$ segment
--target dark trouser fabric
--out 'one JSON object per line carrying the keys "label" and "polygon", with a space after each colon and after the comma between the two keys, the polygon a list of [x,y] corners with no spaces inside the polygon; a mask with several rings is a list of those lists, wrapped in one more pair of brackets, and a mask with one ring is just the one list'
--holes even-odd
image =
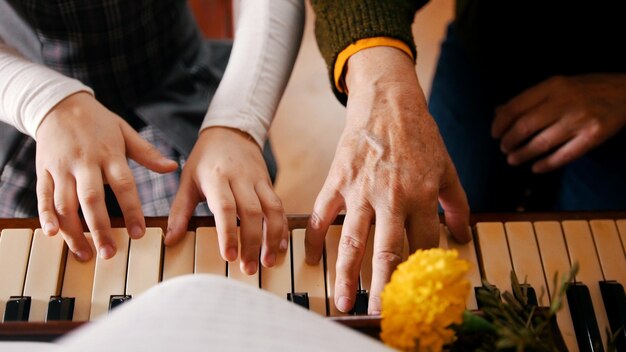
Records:
{"label": "dark trouser fabric", "polygon": [[531,163],[516,167],[509,166],[504,155],[500,152],[499,141],[489,136],[495,108],[489,96],[499,87],[490,87],[478,74],[469,60],[465,49],[458,37],[453,23],[449,28],[447,37],[442,46],[429,102],[429,108],[438,125],[467,195],[472,212],[490,212],[513,211],[521,209],[538,211],[557,210],[626,210],[626,131],[622,130],[618,135],[579,159],[554,172],[542,175],[535,175],[530,172]]}

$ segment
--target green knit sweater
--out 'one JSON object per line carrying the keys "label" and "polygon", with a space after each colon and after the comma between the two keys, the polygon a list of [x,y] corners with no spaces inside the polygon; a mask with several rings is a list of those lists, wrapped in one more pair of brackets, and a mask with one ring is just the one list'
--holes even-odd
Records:
{"label": "green knit sweater", "polygon": [[333,91],[339,100],[345,105],[348,97],[337,90],[334,83],[333,72],[337,56],[344,49],[351,44],[362,38],[380,37],[386,37],[398,39],[406,43],[416,58],[415,45],[411,31],[411,26],[416,11],[425,4],[427,0],[310,0],[316,15],[315,24],[315,33],[318,45],[328,67],[329,76]]}
{"label": "green knit sweater", "polygon": [[315,32],[319,48],[328,66],[329,76],[334,93],[344,105],[347,100],[347,96],[336,89],[333,76],[335,62],[339,53],[345,48],[360,39],[383,36],[398,39],[406,43],[416,58],[416,51],[411,30],[411,26],[414,18],[415,12],[427,2],[426,0],[310,0],[316,14]]}

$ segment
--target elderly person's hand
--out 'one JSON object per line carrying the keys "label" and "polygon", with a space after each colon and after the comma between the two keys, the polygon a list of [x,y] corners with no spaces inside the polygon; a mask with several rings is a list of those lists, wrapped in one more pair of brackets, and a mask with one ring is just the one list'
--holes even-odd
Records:
{"label": "elderly person's hand", "polygon": [[388,47],[375,47],[360,51],[348,60],[346,83],[348,91],[347,123],[340,140],[330,172],[316,201],[306,234],[306,260],[312,264],[320,260],[328,227],[340,211],[345,210],[346,214],[339,243],[334,303],[340,311],[348,312],[354,305],[359,275],[371,224],[375,221],[374,252],[372,260],[373,271],[368,310],[371,315],[381,311],[380,293],[401,259],[404,244],[405,228],[411,251],[438,245],[439,233],[438,199],[445,212],[446,222],[458,241],[465,242],[471,238],[468,229],[469,211],[466,197],[434,121],[428,112],[425,98],[418,81],[412,61],[403,51]]}

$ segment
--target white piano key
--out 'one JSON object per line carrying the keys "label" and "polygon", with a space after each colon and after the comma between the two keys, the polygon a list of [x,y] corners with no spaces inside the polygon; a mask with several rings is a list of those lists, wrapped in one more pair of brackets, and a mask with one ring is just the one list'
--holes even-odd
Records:
{"label": "white piano key", "polygon": [[325,281],[324,262],[323,257],[316,265],[308,265],[305,261],[305,229],[294,229],[292,232],[292,237],[291,246],[292,244],[293,266],[294,292],[307,292],[309,299],[309,309],[323,316],[326,316],[326,298]]}
{"label": "white piano key", "polygon": [[570,221],[563,221],[562,224],[571,263],[576,262],[580,264],[579,270],[576,279],[586,285],[589,290],[600,333],[604,346],[606,346],[606,339],[605,332],[609,325],[604,305],[599,286],[599,281],[603,280],[602,271],[597,257],[593,240],[589,226],[587,221],[576,220]]}
{"label": "white piano key", "polygon": [[495,286],[502,292],[507,291],[511,291],[511,284],[510,275],[512,268],[509,251],[503,224],[498,222],[484,222],[476,224],[476,228],[483,267],[484,277],[489,283]]}
{"label": "white piano key", "polygon": [[371,226],[367,242],[363,259],[361,266],[360,277],[360,285],[362,290],[370,291],[372,278],[372,263],[374,242],[375,226]]}
{"label": "white piano key", "polygon": [[330,226],[325,239],[326,267],[326,284],[328,303],[330,316],[336,316],[345,315],[347,314],[338,310],[335,304],[334,297],[336,274],[336,264],[338,256],[338,248],[341,235],[342,226],[336,225]]}
{"label": "white piano key", "polygon": [[129,247],[129,237],[126,229],[122,228],[112,228],[111,235],[117,249],[115,256],[109,259],[104,259],[97,256],[96,261],[90,315],[90,320],[93,320],[107,313],[111,295],[123,295],[125,292],[125,288]]}
{"label": "white piano key", "polygon": [[282,299],[287,299],[287,293],[291,293],[292,289],[292,285],[291,280],[292,276],[291,269],[291,258],[290,249],[291,245],[289,242],[287,251],[283,253],[278,253],[275,265],[270,268],[262,267],[261,282],[261,288],[276,295]]}
{"label": "white piano key", "polygon": [[[91,302],[96,260],[96,254],[89,261],[83,262],[79,261],[74,254],[68,253],[67,256],[61,296],[75,299],[72,321],[88,321],[90,316]],[[93,239],[90,233],[85,233],[85,236],[94,254],[97,253],[94,244]]]}
{"label": "white piano key", "polygon": [[213,274],[222,276],[226,276],[226,261],[224,261],[220,253],[216,227],[201,227],[196,229],[195,261],[194,270],[195,273],[202,273]]}
{"label": "white piano key", "polygon": [[[562,276],[570,271],[570,264],[567,249],[561,228],[561,223],[554,221],[542,221],[533,223],[540,254],[548,287],[548,291],[551,301],[555,296],[559,287],[555,286],[554,275],[558,274],[557,283],[555,284],[560,286]],[[561,308],[557,313],[557,322],[567,347],[571,351],[578,351],[578,345],[574,328],[571,317],[567,296],[564,295]]]}
{"label": "white piano key", "polygon": [[622,249],[618,231],[614,220],[591,220],[590,224],[601,267],[605,280],[615,280],[626,288],[626,258]]}
{"label": "white piano key", "polygon": [[45,235],[41,229],[36,229],[34,232],[27,272],[23,296],[31,296],[31,301],[29,321],[34,322],[42,322],[46,320],[47,308],[51,297],[59,294],[66,249],[62,235],[58,235],[50,237]]}
{"label": "white piano key", "polygon": [[506,222],[505,226],[509,249],[514,269],[520,283],[527,283],[532,286],[536,294],[539,306],[549,306],[549,297],[543,268],[541,262],[539,250],[531,222]]}
{"label": "white piano key", "polygon": [[127,273],[126,294],[135,298],[148,289],[158,284],[160,280],[163,231],[161,228],[147,227],[143,237],[139,239],[130,239],[129,256]]}
{"label": "white piano key", "polygon": [[23,291],[32,240],[33,231],[30,229],[3,229],[0,234],[0,321],[3,320],[7,301],[9,300],[10,296],[18,296],[22,295]]}
{"label": "white piano key", "polygon": [[164,281],[179,276],[189,274],[193,274],[194,270],[195,248],[195,232],[191,231],[188,231],[179,243],[173,246],[166,246],[164,252],[164,256],[162,280]]}
{"label": "white piano key", "polygon": [[[257,271],[252,275],[248,275],[241,270],[241,241],[238,246],[239,252],[236,261],[229,262],[227,267],[228,277],[241,282],[251,285],[251,286],[259,288],[260,285],[259,280],[259,274],[261,270],[260,264]],[[238,239],[240,236],[240,228],[238,228]]]}
{"label": "white piano key", "polygon": [[473,238],[469,243],[463,244],[458,243],[455,239],[451,237],[449,230],[445,227],[445,233],[448,238],[447,242],[448,248],[457,250],[460,258],[470,262],[471,266],[467,274],[468,280],[470,281],[471,287],[469,295],[466,302],[467,309],[473,310],[477,310],[478,308],[474,287],[482,287],[482,280],[481,280],[479,263],[477,257],[475,245]]}

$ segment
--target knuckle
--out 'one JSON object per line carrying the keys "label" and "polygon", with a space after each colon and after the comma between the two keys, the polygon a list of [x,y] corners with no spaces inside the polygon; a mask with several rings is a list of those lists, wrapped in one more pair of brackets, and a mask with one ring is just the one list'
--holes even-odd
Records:
{"label": "knuckle", "polygon": [[587,133],[582,136],[586,137],[588,142],[594,140],[601,138],[604,132],[604,130],[602,124],[597,119],[593,119],[590,123],[587,129]]}
{"label": "knuckle", "polygon": [[228,201],[222,201],[221,203],[220,201],[216,208],[216,212],[218,212],[224,214],[228,214],[235,213],[236,211],[236,205],[234,202]]}
{"label": "knuckle", "polygon": [[71,202],[64,201],[60,201],[55,203],[55,209],[58,214],[62,216],[67,216],[77,212],[78,208],[77,205]]}
{"label": "knuckle", "polygon": [[249,205],[244,207],[241,211],[241,215],[245,217],[249,217],[254,218],[263,216],[262,215],[262,211],[261,207],[257,204],[251,204]]}
{"label": "knuckle", "polygon": [[357,239],[355,236],[346,234],[341,236],[339,243],[340,250],[344,252],[351,253],[357,253],[365,251],[365,243]]}
{"label": "knuckle", "polygon": [[340,275],[342,276],[337,276],[335,283],[337,287],[349,289],[352,289],[356,287],[356,282],[352,279],[344,275]]}
{"label": "knuckle", "polygon": [[383,250],[376,252],[374,255],[374,260],[384,265],[389,265],[393,267],[394,267],[401,263],[402,262],[402,258],[400,254],[394,252],[389,250]]}
{"label": "knuckle", "polygon": [[114,185],[122,192],[128,192],[133,190],[135,186],[134,180],[132,176],[130,175],[123,175],[118,177],[113,180]]}
{"label": "knuckle", "polygon": [[418,201],[429,200],[434,198],[436,199],[438,195],[440,187],[438,181],[433,179],[423,179],[419,186],[414,188],[414,192],[416,192],[413,198]]}
{"label": "knuckle", "polygon": [[548,151],[551,147],[551,143],[550,140],[543,135],[542,136],[541,134],[536,137],[535,142],[535,146],[539,152],[544,152]]}
{"label": "knuckle", "polygon": [[266,209],[269,214],[281,214],[285,211],[284,210],[282,203],[278,198],[275,198],[266,203]]}
{"label": "knuckle", "polygon": [[518,122],[516,127],[517,133],[519,136],[523,138],[527,136],[531,133],[532,128],[531,124],[528,120],[524,119]]}
{"label": "knuckle", "polygon": [[82,204],[89,205],[94,205],[99,203],[103,201],[103,193],[98,190],[91,188],[81,192],[80,196],[80,200]]}
{"label": "knuckle", "polygon": [[[320,229],[324,222],[325,224],[325,218],[324,220],[322,216],[320,216],[318,212],[314,211],[313,211],[310,216],[309,221],[310,226],[314,229]],[[310,235],[306,237],[310,238]]]}

